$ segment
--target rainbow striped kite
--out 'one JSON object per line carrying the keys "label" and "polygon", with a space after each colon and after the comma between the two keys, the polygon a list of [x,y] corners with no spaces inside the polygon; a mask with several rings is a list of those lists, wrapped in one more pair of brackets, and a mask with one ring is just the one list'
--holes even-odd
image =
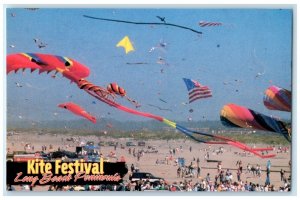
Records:
{"label": "rainbow striped kite", "polygon": [[215,26],[219,26],[224,25],[220,22],[212,22],[200,21],[199,23],[200,27]]}

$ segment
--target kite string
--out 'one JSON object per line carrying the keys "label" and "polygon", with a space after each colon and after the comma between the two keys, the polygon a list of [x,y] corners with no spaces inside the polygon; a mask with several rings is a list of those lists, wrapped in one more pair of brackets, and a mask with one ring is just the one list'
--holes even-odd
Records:
{"label": "kite string", "polygon": [[201,34],[202,34],[202,32],[188,27],[175,24],[169,23],[150,22],[137,22],[121,20],[113,19],[102,18],[94,17],[86,15],[84,15],[82,16],[88,18],[93,19],[107,21],[122,23],[132,24],[139,25],[160,25],[171,26],[184,29],[189,30],[196,33]]}

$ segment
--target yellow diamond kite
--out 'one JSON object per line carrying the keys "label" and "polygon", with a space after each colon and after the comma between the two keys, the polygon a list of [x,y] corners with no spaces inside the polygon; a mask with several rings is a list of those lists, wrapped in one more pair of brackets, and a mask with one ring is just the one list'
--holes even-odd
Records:
{"label": "yellow diamond kite", "polygon": [[116,46],[119,47],[123,47],[125,50],[126,54],[130,52],[130,51],[134,51],[134,49],[130,40],[128,36],[126,36],[120,41],[119,42]]}

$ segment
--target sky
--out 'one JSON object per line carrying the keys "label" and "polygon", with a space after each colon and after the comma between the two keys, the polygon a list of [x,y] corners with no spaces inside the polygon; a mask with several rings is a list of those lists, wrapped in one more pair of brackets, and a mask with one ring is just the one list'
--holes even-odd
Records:
{"label": "sky", "polygon": [[[194,120],[219,120],[220,112],[223,106],[229,103],[233,103],[250,108],[264,114],[290,119],[290,113],[269,110],[263,106],[263,98],[264,92],[269,86],[274,85],[291,90],[292,58],[292,10],[286,9],[161,9],[95,9],[68,8],[64,9],[51,9],[43,8],[34,11],[20,8],[7,8],[6,13],[6,54],[24,52],[52,54],[70,57],[89,67],[91,72],[87,79],[97,85],[106,87],[109,83],[116,82],[127,91],[129,97],[136,100],[142,105],[139,110],[156,114],[175,121],[187,121],[190,117]],[[79,119],[78,117],[57,107],[58,104],[70,101],[78,104],[98,118],[107,117],[122,121],[129,120],[139,121],[144,119],[118,110],[98,101],[58,74],[55,79],[49,74],[30,73],[27,69],[25,72],[11,73],[7,76],[7,120],[30,120],[34,121]],[[187,105],[181,104],[188,101],[188,93],[182,78],[191,78],[211,88],[214,97],[199,100]],[[165,17],[166,22],[186,26],[201,31],[201,35],[190,31],[169,26],[134,25],[96,20],[83,17],[83,15],[141,22],[160,22],[156,16]],[[135,51],[125,54],[124,48],[117,48],[116,45],[124,36],[128,36],[133,44]],[[198,25],[199,21],[222,22],[221,26],[207,27],[203,28]],[[38,38],[48,46],[41,49],[34,43],[34,38]],[[149,52],[151,48],[156,46],[161,42],[166,42],[166,47]],[[119,98],[118,102],[127,106],[134,108],[125,98]],[[173,110],[172,112],[159,110],[149,104]],[[144,62],[149,64],[139,65],[129,65],[125,63]],[[159,58],[164,58],[165,64],[156,63]],[[257,73],[264,74],[256,78]],[[24,87],[17,87],[16,82]],[[158,99],[163,99],[166,103]],[[194,112],[190,113],[191,108]]]}

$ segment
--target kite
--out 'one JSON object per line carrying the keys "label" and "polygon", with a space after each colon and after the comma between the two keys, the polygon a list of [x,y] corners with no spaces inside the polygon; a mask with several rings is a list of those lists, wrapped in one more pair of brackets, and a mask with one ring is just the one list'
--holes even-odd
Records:
{"label": "kite", "polygon": [[267,116],[252,110],[245,107],[239,106],[235,104],[226,104],[222,109],[220,114],[220,118],[223,125],[231,127],[249,128],[267,131],[279,133],[283,135],[289,142],[291,141],[290,134],[284,122],[269,116]]}
{"label": "kite", "polygon": [[25,8],[25,9],[33,11],[40,9],[38,8]]}
{"label": "kite", "polygon": [[126,62],[127,65],[145,65],[150,63],[144,62]]}
{"label": "kite", "polygon": [[87,15],[83,15],[83,17],[84,17],[97,20],[108,21],[112,22],[123,23],[139,25],[160,25],[171,26],[183,29],[189,30],[196,33],[201,34],[203,33],[201,32],[196,30],[188,27],[175,24],[162,22],[161,23],[153,22],[137,22],[121,20],[113,19],[102,18],[89,16]]}
{"label": "kite", "polygon": [[20,83],[16,82],[15,83],[17,87],[23,87]]}
{"label": "kite", "polygon": [[86,111],[78,105],[72,102],[66,102],[68,103],[63,103],[58,105],[58,107],[66,109],[75,114],[83,117],[94,123],[96,123],[96,119],[95,117],[91,115]]}
{"label": "kite", "polygon": [[212,97],[212,93],[210,89],[206,86],[202,86],[199,82],[196,81],[191,79],[183,78],[184,81],[186,85],[187,89],[189,93],[189,103],[191,103],[198,99]]}
{"label": "kite", "polygon": [[156,16],[159,20],[165,23],[166,23],[165,18],[166,17]]}
{"label": "kite", "polygon": [[117,83],[110,83],[107,87],[107,89],[110,93],[115,94],[122,96],[122,97],[126,95],[126,91],[122,88],[117,85]]}
{"label": "kite", "polygon": [[255,77],[255,78],[259,78],[261,76],[265,74],[265,70],[264,72],[258,72]]}
{"label": "kite", "polygon": [[165,103],[166,103],[168,102],[162,99],[160,97],[159,100]]}
{"label": "kite", "polygon": [[158,110],[171,111],[172,113],[172,110],[171,109],[163,108],[160,107],[155,105],[149,104],[147,105],[153,107],[160,109]]}
{"label": "kite", "polygon": [[[29,69],[33,72],[35,70],[39,70],[40,73],[45,72],[49,72],[55,70],[62,74],[66,78],[77,85],[78,87],[97,99],[106,104],[117,109],[131,114],[148,118],[156,120],[160,122],[164,123],[169,126],[180,131],[187,136],[198,142],[210,144],[226,144],[234,146],[243,150],[251,152],[256,155],[262,158],[268,158],[276,156],[272,154],[262,155],[256,151],[264,151],[261,149],[254,149],[246,145],[234,140],[213,134],[204,133],[190,130],[174,122],[160,116],[149,113],[136,110],[122,105],[116,102],[113,95],[105,88],[95,85],[87,80],[85,79],[89,74],[89,68],[82,64],[72,59],[65,57],[52,55],[48,54],[26,53],[18,53],[16,54],[11,54],[7,56],[7,73],[14,71]],[[216,141],[202,140],[194,137],[193,134],[209,137],[215,139],[222,141]],[[272,148],[267,149],[272,151]]]}
{"label": "kite", "polygon": [[200,21],[199,24],[200,27],[215,26],[220,26],[223,24],[220,22],[212,22]]}
{"label": "kite", "polygon": [[[12,71],[16,72],[21,69],[24,70],[28,68],[32,72],[39,69],[39,73],[55,71],[55,73],[61,72],[64,76],[72,81],[73,75],[80,79],[88,77],[90,72],[89,68],[86,67],[74,60],[67,57],[57,56],[55,55],[45,54],[23,53],[19,53],[17,54],[7,55],[7,73],[10,73]],[[72,77],[67,77],[71,75]]]}
{"label": "kite", "polygon": [[123,47],[125,50],[126,54],[130,52],[130,51],[134,51],[134,49],[130,40],[128,36],[126,36],[120,41],[119,42],[116,46],[117,47]]}
{"label": "kite", "polygon": [[114,95],[120,95],[118,96],[124,97],[126,96],[126,98],[126,99],[132,103],[137,107],[141,107],[140,106],[137,101],[136,101],[132,99],[127,96],[126,95],[126,93],[125,89],[121,88],[117,83],[111,83],[107,86],[107,90],[113,97],[113,98],[117,97]]}
{"label": "kite", "polygon": [[288,90],[272,85],[265,91],[264,100],[264,104],[267,108],[271,110],[275,110],[291,112],[291,92]]}
{"label": "kite", "polygon": [[167,47],[167,43],[165,42],[161,39],[159,43],[155,46],[151,47],[150,51],[149,49],[149,53],[150,53],[157,49],[164,51],[165,51],[166,47]]}
{"label": "kite", "polygon": [[39,40],[41,39],[35,38],[33,39],[35,43],[38,47],[39,48],[41,49],[47,47],[45,46],[49,45],[43,42]]}

